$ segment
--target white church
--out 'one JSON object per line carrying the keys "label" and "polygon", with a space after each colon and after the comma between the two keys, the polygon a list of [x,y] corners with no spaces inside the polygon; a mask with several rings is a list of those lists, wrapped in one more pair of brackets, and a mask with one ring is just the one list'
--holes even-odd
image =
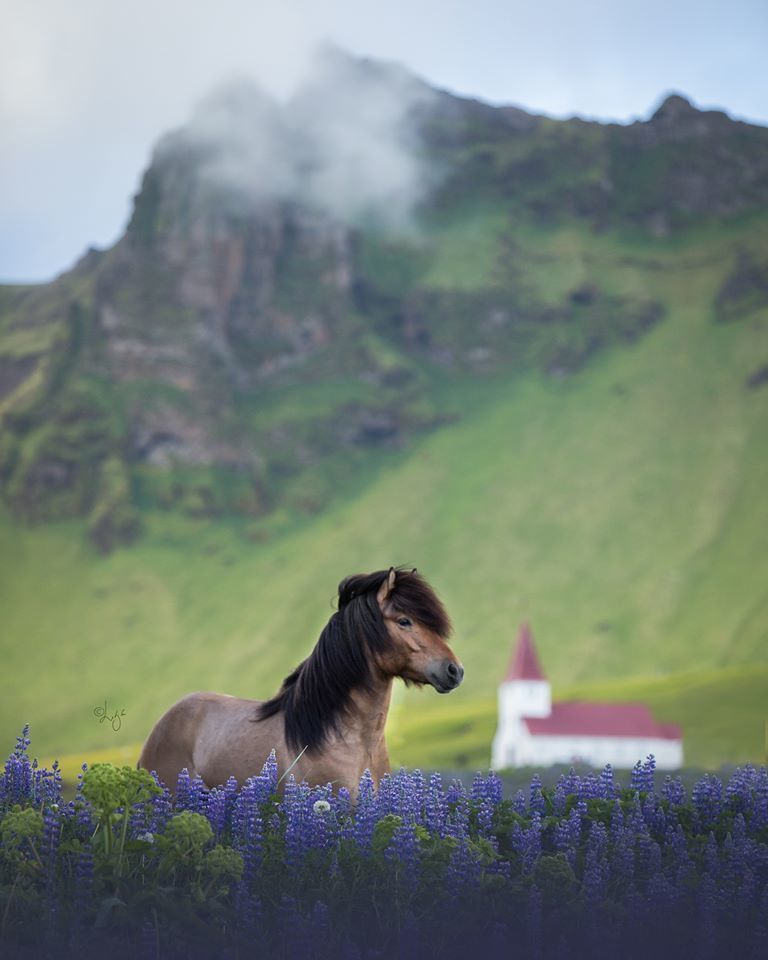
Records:
{"label": "white church", "polygon": [[630,768],[653,753],[658,769],[677,769],[683,765],[682,729],[677,725],[656,723],[645,703],[593,703],[577,701],[552,703],[551,686],[542,672],[529,624],[523,624],[505,677],[498,691],[498,728],[493,742],[491,766],[496,770],[518,766],[545,766],[557,763],[571,764],[578,762],[599,768],[607,764],[619,768]]}

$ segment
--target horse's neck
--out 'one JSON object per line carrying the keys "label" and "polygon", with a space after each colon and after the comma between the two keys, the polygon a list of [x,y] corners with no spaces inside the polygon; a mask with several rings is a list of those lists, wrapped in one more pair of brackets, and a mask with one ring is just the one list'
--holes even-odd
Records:
{"label": "horse's neck", "polygon": [[391,700],[393,682],[391,678],[384,678],[377,680],[371,690],[359,689],[350,693],[350,706],[342,725],[345,740],[359,743],[362,748],[370,752],[384,745],[384,735],[387,716]]}

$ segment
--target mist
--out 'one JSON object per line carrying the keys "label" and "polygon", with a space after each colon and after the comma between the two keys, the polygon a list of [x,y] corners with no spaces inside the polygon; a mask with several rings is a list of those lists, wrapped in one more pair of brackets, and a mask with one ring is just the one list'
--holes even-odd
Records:
{"label": "mist", "polygon": [[[221,85],[199,103],[181,139],[201,149],[204,158],[199,174],[214,187],[231,193],[255,207],[274,201],[290,201],[319,210],[346,224],[372,220],[393,230],[412,227],[414,209],[434,178],[421,153],[417,125],[418,113],[438,95],[401,67],[353,58],[331,46],[317,48],[293,94],[280,98],[246,77]],[[168,139],[166,149],[172,149],[177,137]]]}

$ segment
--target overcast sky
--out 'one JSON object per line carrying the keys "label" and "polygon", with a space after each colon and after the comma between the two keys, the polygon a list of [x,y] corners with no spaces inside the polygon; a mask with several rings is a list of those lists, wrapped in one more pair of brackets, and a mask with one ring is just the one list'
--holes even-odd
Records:
{"label": "overcast sky", "polygon": [[666,91],[684,92],[697,106],[723,108],[736,117],[768,124],[768,84],[764,73],[768,41],[768,0],[597,0],[579,3],[574,0],[375,0],[129,0],[0,0],[0,281],[46,281],[70,266],[88,246],[108,246],[120,235],[153,144],[164,131],[185,122],[197,101],[222,80],[248,73],[279,95],[286,95],[300,79],[312,47],[327,39],[355,54],[399,61],[434,85],[497,103],[510,103],[559,117],[574,115],[624,121],[646,116]]}

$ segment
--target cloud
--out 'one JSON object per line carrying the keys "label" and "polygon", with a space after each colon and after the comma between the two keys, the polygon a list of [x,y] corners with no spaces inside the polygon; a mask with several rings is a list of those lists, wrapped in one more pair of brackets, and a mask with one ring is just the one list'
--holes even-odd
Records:
{"label": "cloud", "polygon": [[162,143],[159,151],[175,149],[180,140],[204,155],[199,174],[218,190],[231,191],[255,205],[276,201],[293,201],[323,211],[344,222],[353,223],[372,218],[392,228],[410,224],[414,207],[424,192],[429,177],[419,150],[416,117],[436,94],[401,67],[357,59],[327,45],[316,52],[295,92],[284,100],[277,99],[251,80],[243,79],[223,85],[200,103],[186,129]]}

